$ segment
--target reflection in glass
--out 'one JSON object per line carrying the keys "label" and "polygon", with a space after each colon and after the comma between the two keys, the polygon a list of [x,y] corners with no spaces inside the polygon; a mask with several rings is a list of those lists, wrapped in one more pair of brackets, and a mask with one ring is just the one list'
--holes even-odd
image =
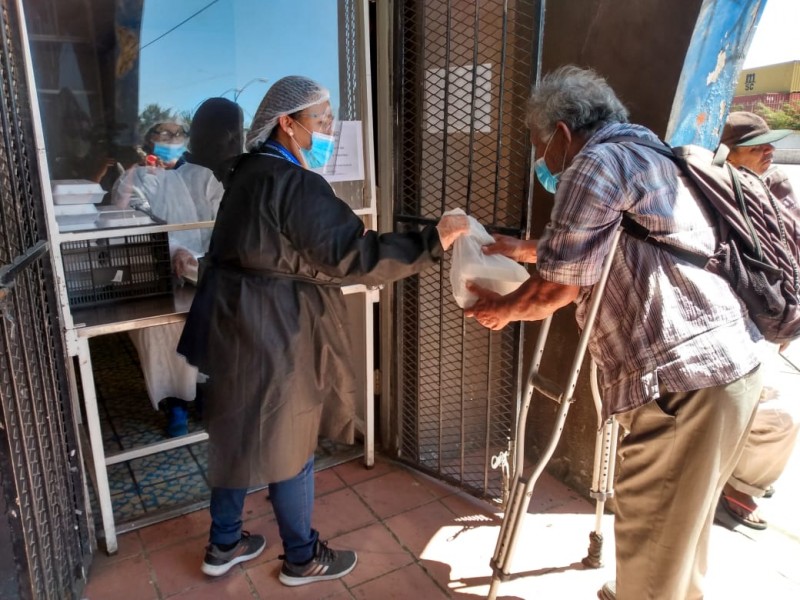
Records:
{"label": "reflection in glass", "polygon": [[[108,192],[134,166],[172,166],[180,154],[180,135],[169,140],[163,125],[154,141],[152,127],[172,123],[188,133],[193,114],[205,99],[223,96],[241,105],[244,127],[247,131],[258,104],[271,83],[288,74],[303,74],[329,87],[334,114],[346,120],[360,120],[360,93],[356,82],[355,0],[304,0],[301,16],[295,0],[93,0],[34,0],[25,6],[37,90],[40,102],[50,176],[53,180],[76,179],[98,183]],[[114,199],[107,193],[103,205],[110,205]]]}

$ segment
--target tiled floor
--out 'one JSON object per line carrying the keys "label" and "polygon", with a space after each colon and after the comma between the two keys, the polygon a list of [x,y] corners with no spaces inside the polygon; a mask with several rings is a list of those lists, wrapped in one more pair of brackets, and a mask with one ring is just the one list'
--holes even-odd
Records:
{"label": "tiled floor", "polygon": [[[358,460],[316,473],[315,527],[336,547],[353,548],[359,553],[359,565],[343,580],[299,588],[286,588],[277,581],[281,550],[274,518],[264,491],[249,494],[246,504],[245,529],[266,534],[270,545],[259,558],[234,568],[227,576],[214,581],[199,572],[209,524],[208,511],[200,511],[120,536],[120,552],[114,557],[96,554],[84,596],[90,600],[136,600],[168,598],[310,598],[406,598],[427,599],[452,597],[479,582],[468,575],[475,562],[486,562],[484,555],[464,556],[453,550],[463,547],[458,540],[479,536],[490,554],[491,533],[499,523],[489,506],[403,466],[379,459],[374,469],[366,470]],[[585,509],[589,506],[568,490],[550,480],[536,507],[553,511]],[[461,564],[451,564],[457,555]]]}
{"label": "tiled floor", "polygon": [[[439,598],[486,598],[491,575],[489,564],[499,530],[500,518],[488,505],[403,466],[379,457],[375,468],[368,470],[357,460],[316,473],[315,525],[334,547],[356,549],[360,558],[355,570],[341,580],[295,588],[283,587],[278,580],[280,545],[271,508],[263,490],[247,496],[244,528],[267,536],[269,546],[259,558],[235,567],[225,576],[212,580],[199,571],[210,520],[204,510],[119,536],[120,552],[112,557],[96,553],[84,595],[87,600],[213,599],[296,600],[329,598],[375,600],[433,600]],[[545,474],[537,485],[513,563],[514,579],[501,584],[498,599],[592,599],[601,584],[614,576],[612,516],[604,517],[606,566],[598,570],[585,569],[580,562],[587,550],[588,534],[593,525],[593,506]],[[707,599],[770,598],[800,598],[800,538],[797,531],[787,532],[781,523],[795,526],[778,511],[765,511],[772,525],[766,532],[732,531],[715,525],[712,535]],[[783,495],[784,506],[796,505],[800,453],[787,473],[792,479],[780,479],[774,503]]]}
{"label": "tiled floor", "polygon": [[[126,333],[98,337],[91,340],[94,372],[104,447],[107,454],[165,440],[166,414],[153,409],[148,398],[135,349]],[[137,519],[157,511],[202,500],[209,494],[206,478],[206,443],[201,443],[156,454],[109,466],[108,475],[115,518],[118,524]],[[202,426],[193,411],[189,423],[190,432],[198,431]]]}
{"label": "tiled floor", "polygon": [[[207,466],[207,443],[202,442],[111,465],[107,469],[113,509],[118,529],[124,529],[127,523],[134,523],[164,512],[207,501],[209,492],[206,476]],[[166,413],[153,409],[148,397],[135,348],[126,333],[95,337],[91,340],[96,389],[106,455],[166,440]],[[360,449],[335,444],[327,440],[322,440],[316,454],[317,463],[337,462],[340,455],[352,455]],[[189,433],[202,430],[201,421],[194,407],[190,405]],[[99,514],[96,499],[92,496],[96,514]]]}
{"label": "tiled floor", "polygon": [[[426,600],[440,598],[486,598],[491,578],[489,563],[498,536],[501,517],[492,506],[380,456],[374,469],[365,469],[360,461],[352,461],[316,473],[315,526],[333,546],[357,550],[360,562],[352,573],[337,581],[292,588],[283,587],[277,580],[281,549],[274,518],[265,490],[247,496],[244,528],[267,536],[269,546],[259,558],[235,567],[225,576],[212,580],[199,571],[210,521],[205,509],[119,536],[119,552],[112,557],[96,552],[84,594],[85,600],[248,599],[302,599]],[[512,565],[513,578],[500,586],[500,600],[559,599],[592,599],[603,582],[614,577],[613,516],[604,515],[605,567],[594,571],[581,566],[594,520],[594,506],[545,473],[535,488],[529,513],[524,522]],[[777,485],[777,496],[762,503],[762,515],[771,523],[766,531],[713,527],[706,599],[766,598],[800,599],[800,513],[797,509],[800,492],[800,448],[796,452]],[[179,483],[184,474],[157,480],[161,465],[152,474],[141,461],[127,471],[136,487],[133,494],[123,486],[116,495],[131,494],[146,512],[153,501],[186,493]],[[203,473],[202,453],[173,457],[172,463],[192,466],[192,460]],[[798,389],[800,374],[788,368],[789,389]],[[124,394],[130,391],[123,387],[109,392]],[[126,505],[116,500],[115,510]]]}

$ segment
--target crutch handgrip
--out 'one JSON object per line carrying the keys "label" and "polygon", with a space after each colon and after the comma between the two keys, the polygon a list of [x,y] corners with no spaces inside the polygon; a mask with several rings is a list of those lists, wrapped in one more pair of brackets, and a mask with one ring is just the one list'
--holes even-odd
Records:
{"label": "crutch handgrip", "polygon": [[538,372],[532,376],[531,382],[534,390],[538,391],[548,398],[558,403],[562,402],[563,394],[563,388],[558,384],[553,381],[542,376]]}

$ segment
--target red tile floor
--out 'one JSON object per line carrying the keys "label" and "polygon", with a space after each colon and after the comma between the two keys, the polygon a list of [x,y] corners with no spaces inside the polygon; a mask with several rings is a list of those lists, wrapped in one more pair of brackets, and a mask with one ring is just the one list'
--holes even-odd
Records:
{"label": "red tile floor", "polygon": [[[250,494],[246,501],[245,528],[267,536],[269,546],[259,558],[234,567],[227,575],[212,580],[200,572],[209,523],[208,511],[203,510],[120,536],[118,554],[111,558],[100,551],[95,555],[84,596],[87,600],[146,600],[305,599],[432,600],[439,598],[486,598],[491,575],[489,565],[501,521],[491,506],[406,467],[379,457],[375,468],[368,470],[357,460],[316,473],[315,525],[332,546],[357,550],[360,559],[355,571],[340,580],[292,588],[282,586],[278,580],[280,546],[275,522],[265,491]],[[606,566],[598,570],[584,569],[579,561],[586,553],[588,534],[594,523],[594,506],[545,473],[536,486],[513,563],[514,578],[501,585],[498,599],[593,599],[599,586],[614,575],[612,516],[604,516]],[[800,598],[800,532],[796,531],[796,511],[791,509],[791,517],[779,519],[781,511],[766,514],[773,521],[766,532],[732,531],[716,525],[712,534],[707,598]],[[796,507],[800,467],[800,453],[796,452],[785,479],[779,480],[773,507]]]}
{"label": "red tile floor", "polygon": [[[261,599],[378,598],[404,598],[425,599],[462,597],[469,587],[488,585],[488,560],[492,553],[499,520],[491,506],[417,472],[379,457],[374,469],[365,469],[360,461],[353,461],[316,473],[315,527],[336,547],[356,549],[360,558],[356,570],[341,580],[295,588],[283,587],[278,581],[280,545],[275,522],[265,491],[248,494],[245,509],[245,529],[267,535],[268,547],[260,557],[233,568],[226,576],[212,580],[199,571],[210,521],[205,509],[119,537],[119,552],[112,558],[99,551],[94,558],[84,596],[87,600],[210,599],[235,598]],[[534,511],[591,511],[591,506],[565,487],[546,476],[537,488]],[[467,537],[480,542],[482,552],[462,557]],[[483,576],[471,577],[479,563]],[[586,548],[575,548],[577,561]],[[484,530],[485,534],[475,538],[477,530]]]}
{"label": "red tile floor", "polygon": [[[379,457],[374,469],[365,469],[360,461],[353,461],[316,473],[315,525],[334,547],[355,549],[360,556],[356,569],[341,580],[293,588],[283,587],[278,581],[280,547],[275,521],[264,490],[250,494],[246,503],[246,529],[267,535],[268,547],[258,559],[234,567],[226,576],[212,580],[200,572],[209,523],[208,512],[203,510],[122,535],[115,557],[96,552],[84,593],[85,600],[152,600],[303,599],[432,600],[439,598],[486,598],[491,575],[489,564],[497,538],[500,522],[496,508],[399,464]],[[586,553],[589,531],[594,527],[594,505],[545,473],[536,485],[512,564],[513,579],[501,584],[498,598],[505,600],[593,599],[603,582],[614,577],[613,515],[604,516],[605,566],[597,570],[584,569],[580,561]],[[706,593],[707,600],[748,598],[800,599],[800,444],[776,486],[776,497],[760,502],[761,515],[770,523],[765,531],[715,526],[711,535]],[[800,389],[800,369],[787,364],[780,372],[777,387],[791,391]],[[795,365],[800,365],[800,344],[794,344],[786,353]]]}

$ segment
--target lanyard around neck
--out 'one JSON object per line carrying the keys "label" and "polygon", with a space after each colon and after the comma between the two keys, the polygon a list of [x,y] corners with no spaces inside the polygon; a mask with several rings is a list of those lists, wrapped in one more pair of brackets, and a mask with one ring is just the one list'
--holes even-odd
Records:
{"label": "lanyard around neck", "polygon": [[261,153],[278,158],[281,158],[302,167],[296,158],[284,147],[280,144],[272,140],[267,140],[262,146]]}

